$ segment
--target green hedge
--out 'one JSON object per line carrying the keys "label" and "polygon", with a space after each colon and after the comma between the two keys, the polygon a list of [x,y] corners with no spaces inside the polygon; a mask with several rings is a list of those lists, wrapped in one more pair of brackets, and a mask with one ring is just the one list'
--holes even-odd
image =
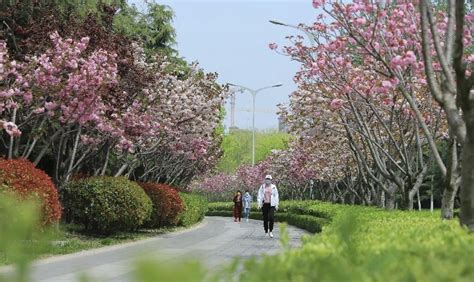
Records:
{"label": "green hedge", "polygon": [[[319,202],[285,202],[281,204],[286,208],[287,215],[307,219],[306,224],[313,225],[308,219],[317,215],[326,217],[321,233],[305,240],[301,248],[288,251],[275,256],[266,256],[243,263],[235,272],[223,271],[221,280],[232,279],[243,281],[443,281],[474,281],[474,235],[459,226],[459,222],[455,220],[449,221],[440,220],[439,213],[411,211],[390,211],[369,207],[338,205]],[[227,205],[215,204],[211,208],[227,207]],[[268,275],[268,269],[272,269],[272,275]],[[292,220],[287,218],[288,223]]]}
{"label": "green hedge", "polygon": [[[275,220],[278,222],[287,222],[287,223],[314,233],[321,231],[323,226],[330,222],[330,213],[318,212],[317,211],[306,209],[315,202],[305,201],[285,201],[280,203],[279,209],[275,214]],[[207,213],[208,216],[216,216],[233,217],[233,203],[221,202],[209,203],[209,210]],[[249,218],[253,219],[262,220],[262,214],[260,210],[258,210],[256,204],[253,202]]]}
{"label": "green hedge", "polygon": [[107,177],[93,177],[70,182],[65,188],[61,190],[62,201],[64,206],[64,210],[67,219],[75,223],[83,225],[86,230],[96,233],[108,234],[119,231],[127,231],[139,228],[145,221],[149,219],[152,211],[152,202],[140,186],[124,177]]}
{"label": "green hedge", "polygon": [[208,203],[205,197],[199,195],[186,193],[180,193],[180,196],[183,202],[184,207],[183,211],[179,216],[178,225],[183,226],[189,226],[194,224],[202,220],[208,210]]}

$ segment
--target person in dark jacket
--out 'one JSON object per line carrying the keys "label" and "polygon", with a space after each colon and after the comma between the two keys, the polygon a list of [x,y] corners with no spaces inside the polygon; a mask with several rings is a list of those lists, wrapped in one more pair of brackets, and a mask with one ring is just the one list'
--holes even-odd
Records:
{"label": "person in dark jacket", "polygon": [[237,222],[237,218],[239,222],[241,221],[242,207],[242,197],[240,189],[236,194],[233,199],[234,205],[233,216],[234,214],[234,222]]}

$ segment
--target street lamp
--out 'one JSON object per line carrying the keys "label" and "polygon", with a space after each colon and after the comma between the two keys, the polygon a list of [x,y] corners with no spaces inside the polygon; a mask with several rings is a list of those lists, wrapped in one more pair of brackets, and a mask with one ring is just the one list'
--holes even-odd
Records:
{"label": "street lamp", "polygon": [[269,89],[272,88],[281,87],[282,85],[283,84],[278,84],[257,89],[251,89],[247,87],[230,83],[228,83],[228,85],[240,88],[240,89],[248,91],[252,96],[253,100],[253,104],[252,131],[253,138],[252,145],[252,166],[256,165],[255,164],[255,102],[257,93],[263,90]]}
{"label": "street lamp", "polygon": [[269,20],[269,22],[273,24],[278,25],[289,27],[296,29],[304,33],[309,39],[312,46],[314,46],[316,42],[315,41],[314,35],[302,27],[284,23],[277,21],[273,20]]}

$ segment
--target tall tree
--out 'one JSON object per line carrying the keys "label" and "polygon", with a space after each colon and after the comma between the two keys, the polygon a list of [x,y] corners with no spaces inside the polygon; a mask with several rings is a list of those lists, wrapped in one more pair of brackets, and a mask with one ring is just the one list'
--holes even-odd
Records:
{"label": "tall tree", "polygon": [[[426,75],[431,94],[446,113],[451,137],[461,144],[461,189],[460,193],[461,203],[461,211],[460,218],[461,224],[466,226],[474,232],[474,95],[474,54],[469,55],[466,60],[465,51],[466,45],[472,45],[471,31],[474,24],[474,14],[471,10],[473,5],[462,0],[447,0],[447,21],[445,25],[445,34],[444,39],[439,31],[436,12],[430,0],[420,0],[419,6],[420,10],[423,56]],[[440,71],[436,71],[433,65],[433,56],[439,61]],[[466,17],[466,8],[470,9]]]}

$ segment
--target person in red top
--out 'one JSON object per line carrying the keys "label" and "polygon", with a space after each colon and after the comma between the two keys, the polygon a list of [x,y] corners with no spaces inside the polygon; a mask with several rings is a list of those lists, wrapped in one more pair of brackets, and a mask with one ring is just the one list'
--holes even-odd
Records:
{"label": "person in red top", "polygon": [[234,203],[234,208],[233,212],[234,218],[234,222],[237,222],[237,218],[239,222],[241,221],[242,207],[242,198],[241,191],[239,190],[234,197],[233,201]]}

